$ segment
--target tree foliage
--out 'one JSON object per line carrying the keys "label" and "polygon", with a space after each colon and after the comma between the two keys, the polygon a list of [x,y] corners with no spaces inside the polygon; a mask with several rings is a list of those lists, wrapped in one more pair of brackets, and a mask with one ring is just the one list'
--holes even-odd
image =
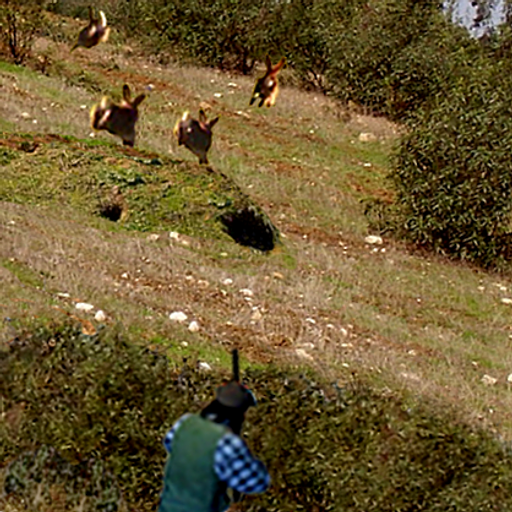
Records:
{"label": "tree foliage", "polygon": [[512,164],[510,158],[510,149],[512,142],[512,121],[509,108],[510,86],[503,77],[509,76],[505,66],[501,70],[499,63],[486,68],[484,62],[479,70],[451,90],[435,107],[416,123],[402,140],[395,158],[392,178],[398,193],[399,218],[405,236],[419,245],[489,267],[495,266],[512,257],[512,226],[511,222],[512,202]]}

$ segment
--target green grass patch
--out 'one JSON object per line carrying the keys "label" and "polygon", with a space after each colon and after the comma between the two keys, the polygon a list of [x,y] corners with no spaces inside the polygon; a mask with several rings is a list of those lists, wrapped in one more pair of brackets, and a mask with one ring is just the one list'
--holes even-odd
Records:
{"label": "green grass patch", "polygon": [[0,60],[0,72],[11,73],[18,75],[27,75],[25,76],[35,75],[36,73],[32,71],[28,68],[23,66],[16,65],[2,60]]}
{"label": "green grass patch", "polygon": [[2,261],[0,261],[0,265],[2,266],[16,276],[16,277],[22,284],[27,285],[33,287],[40,288],[44,286],[44,273],[39,273],[35,271],[26,265],[13,259],[5,259]]}
{"label": "green grass patch", "polygon": [[248,207],[255,208],[265,218],[263,214],[235,183],[224,175],[206,167],[193,164],[180,164],[168,159],[142,156],[131,156],[120,152],[117,146],[80,141],[70,137],[58,139],[23,135],[19,143],[15,137],[10,138],[12,147],[0,147],[3,164],[0,186],[0,200],[47,206],[69,207],[94,216],[100,215],[111,202],[119,209],[120,223],[125,229],[143,231],[165,231],[172,230],[202,238],[227,239],[219,219],[221,215],[229,215]]}

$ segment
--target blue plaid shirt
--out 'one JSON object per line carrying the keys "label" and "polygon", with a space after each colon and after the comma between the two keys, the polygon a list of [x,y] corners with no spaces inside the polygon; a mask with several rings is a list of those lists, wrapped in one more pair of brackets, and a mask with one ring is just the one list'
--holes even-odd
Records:
{"label": "blue plaid shirt", "polygon": [[[214,456],[214,469],[219,479],[227,484],[227,486],[241,493],[248,494],[252,494],[264,492],[269,486],[270,482],[270,477],[263,463],[254,457],[245,443],[241,438],[233,433],[228,432],[218,441]],[[166,435],[163,442],[165,448],[168,453],[172,453],[172,444],[175,432],[186,418],[191,415],[187,414],[178,419],[171,429]]]}

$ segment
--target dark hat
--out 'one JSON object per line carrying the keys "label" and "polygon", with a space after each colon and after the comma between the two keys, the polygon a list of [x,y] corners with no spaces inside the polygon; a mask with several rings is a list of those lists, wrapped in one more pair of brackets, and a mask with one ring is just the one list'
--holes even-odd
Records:
{"label": "dark hat", "polygon": [[246,409],[256,405],[256,399],[251,391],[237,382],[233,381],[217,388],[216,393],[216,398],[219,403],[227,407],[238,408],[242,408]]}

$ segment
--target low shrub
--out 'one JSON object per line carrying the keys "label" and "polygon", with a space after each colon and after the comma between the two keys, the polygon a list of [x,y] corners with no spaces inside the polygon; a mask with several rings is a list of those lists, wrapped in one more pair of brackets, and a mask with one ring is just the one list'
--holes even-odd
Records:
{"label": "low shrub", "polygon": [[[512,458],[488,434],[470,429],[445,412],[437,413],[431,408],[409,406],[395,395],[378,393],[363,383],[354,381],[343,387],[321,386],[306,376],[272,367],[264,369],[250,369],[245,372],[245,382],[255,391],[259,404],[247,417],[243,432],[254,451],[267,465],[272,477],[272,488],[262,496],[246,497],[243,508],[250,511],[299,510],[352,510],[356,512],[470,510],[502,511],[512,506]],[[161,442],[166,430],[185,411],[198,411],[210,398],[223,375],[198,371],[194,364],[173,366],[157,347],[141,347],[129,343],[116,331],[103,330],[96,337],[86,337],[71,326],[54,326],[20,337],[0,354],[0,391],[4,410],[0,424],[0,467],[10,464],[22,469],[18,461],[41,446],[51,447],[74,467],[92,460],[118,479],[112,489],[120,487],[129,509],[154,510],[158,499],[165,456]]]}

